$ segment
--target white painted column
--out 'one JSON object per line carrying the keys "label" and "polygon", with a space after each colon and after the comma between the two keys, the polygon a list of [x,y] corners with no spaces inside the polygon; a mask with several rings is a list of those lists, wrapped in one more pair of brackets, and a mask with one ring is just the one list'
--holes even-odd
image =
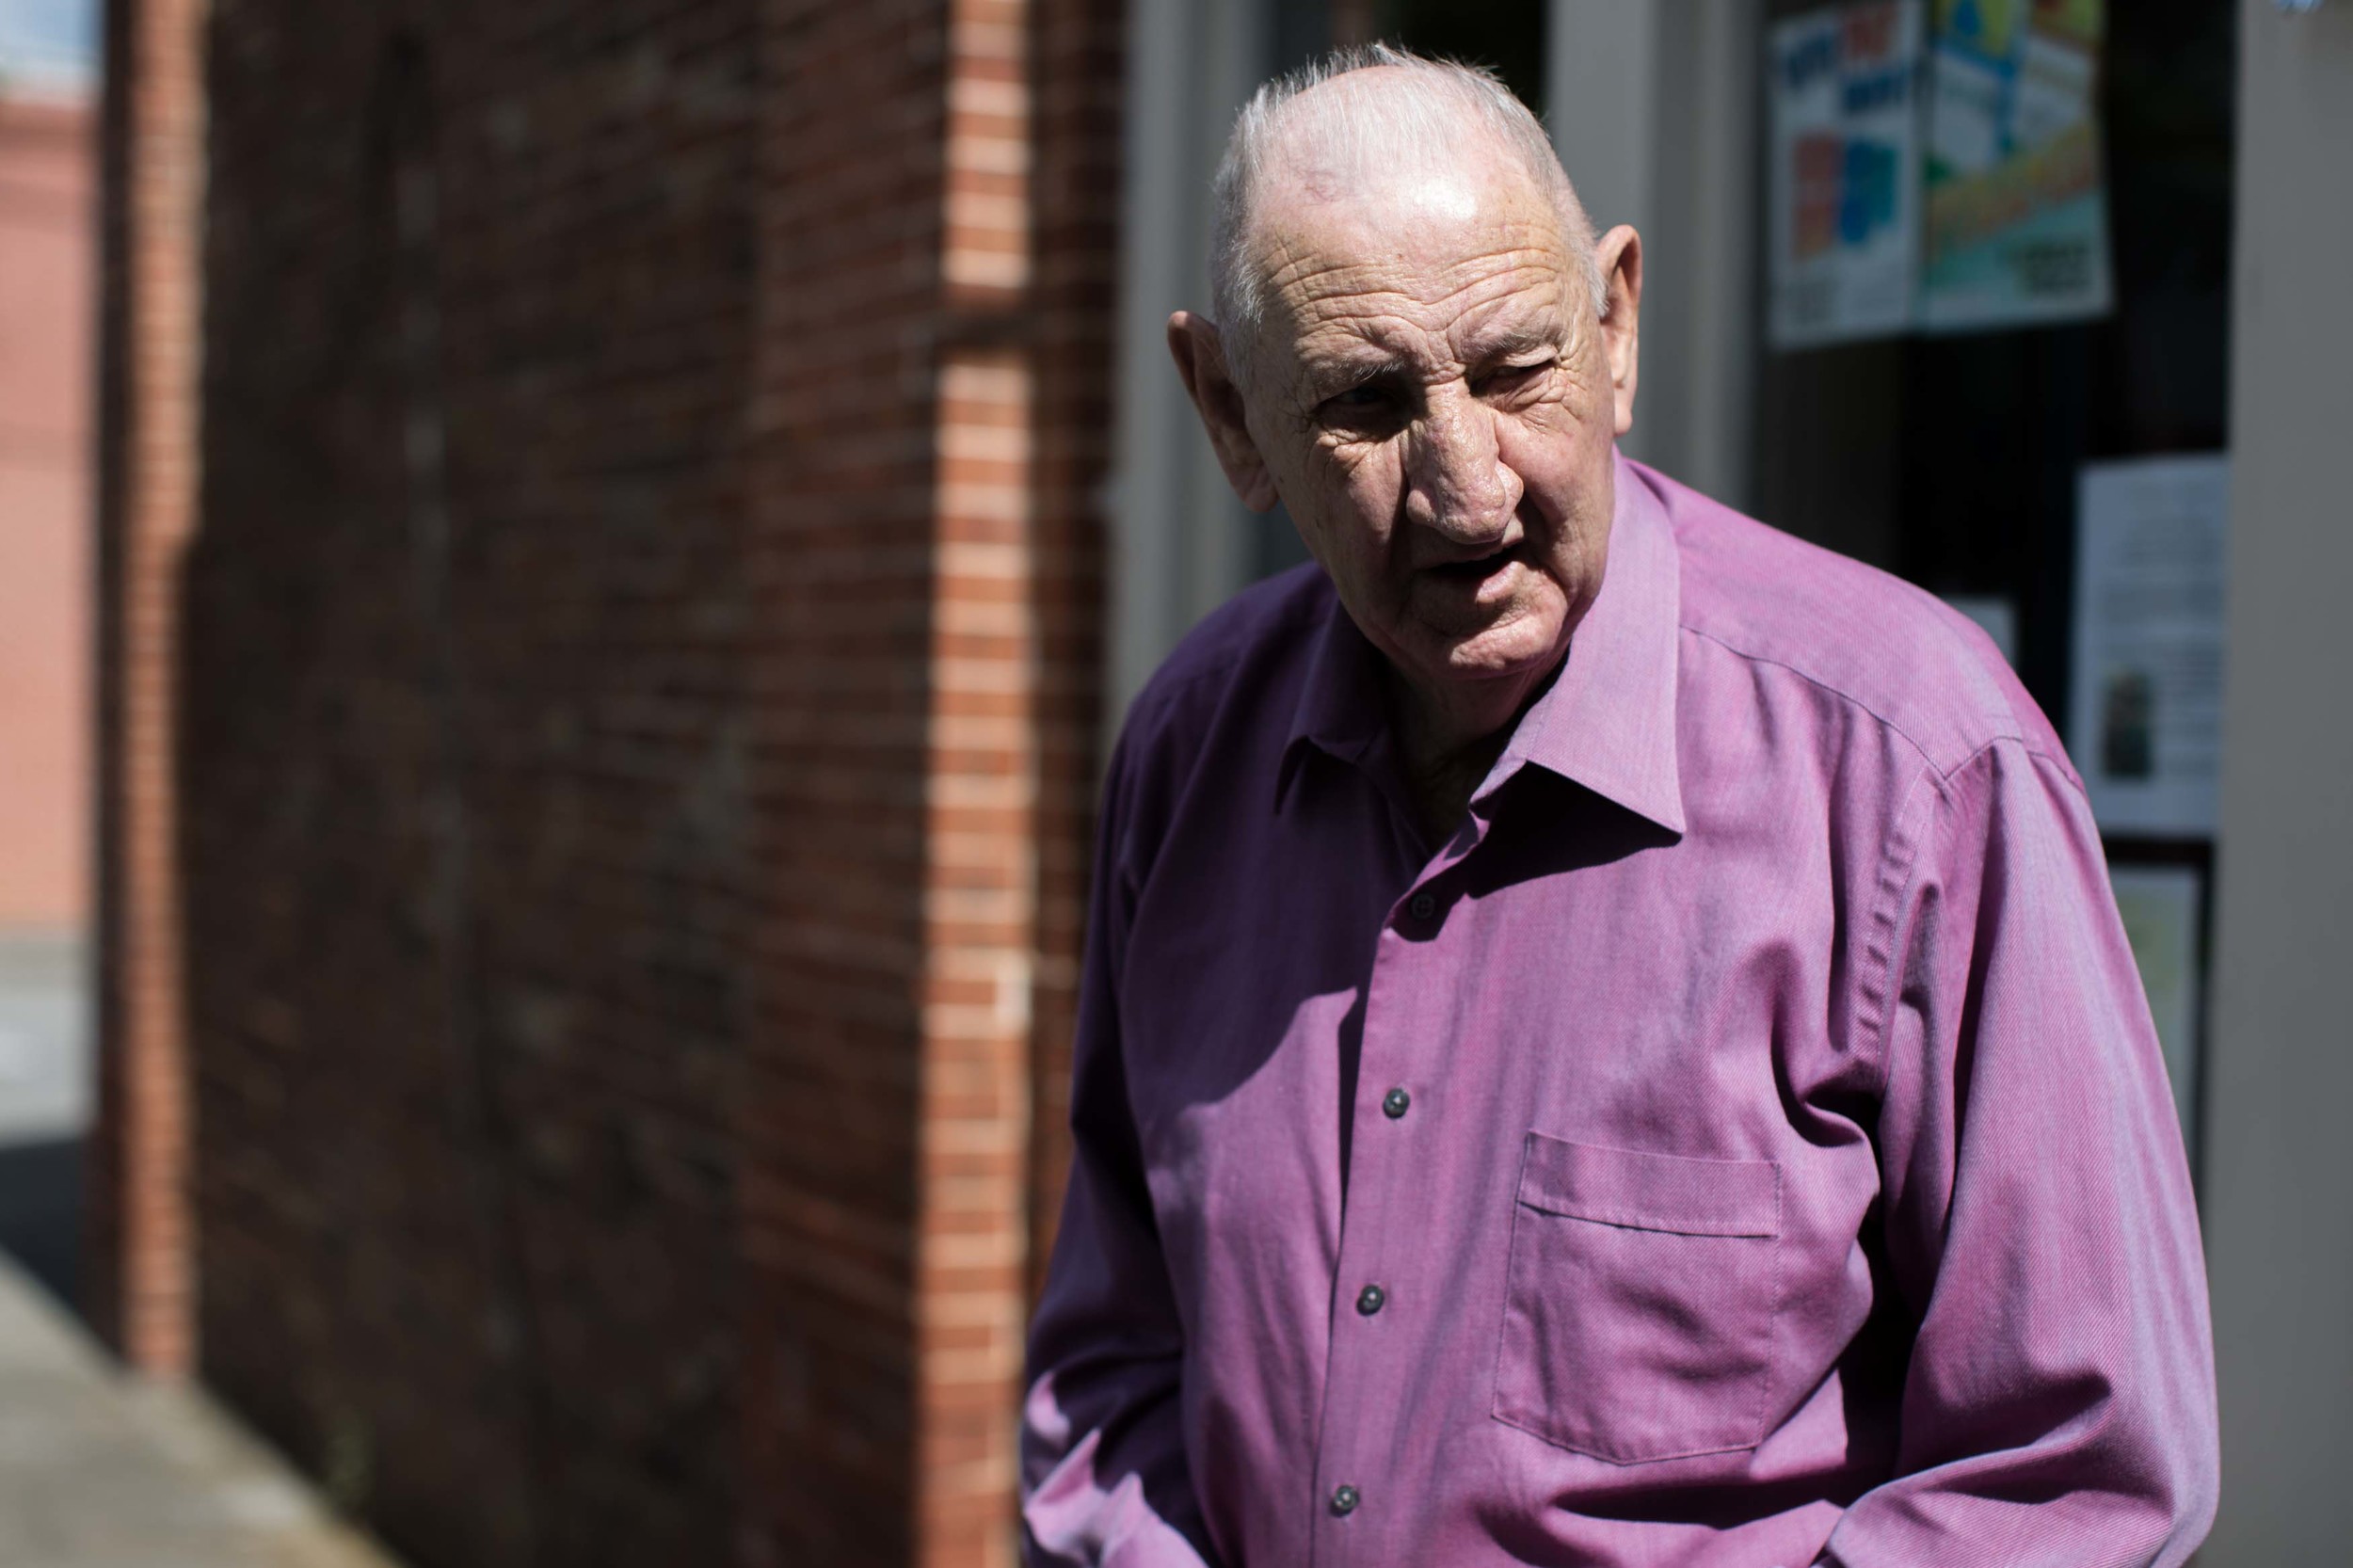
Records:
{"label": "white painted column", "polygon": [[1599,232],[1626,222],[1643,235],[1646,273],[1641,342],[1641,376],[1635,428],[1622,444],[1625,451],[1736,506],[1747,502],[1756,319],[1757,83],[1761,65],[1761,8],[1748,0],[1549,0],[1547,112],[1556,146]]}
{"label": "white painted column", "polygon": [[2331,0],[2309,15],[2285,15],[2274,0],[2242,0],[2232,383],[2233,495],[2225,731],[2203,1202],[2222,1407],[2223,1483],[2217,1528],[2200,1560],[2209,1568],[2330,1568],[2353,1559],[2353,998],[2345,980],[2353,936],[2353,654],[2345,635],[2353,549],[2343,450],[2353,413],[2353,299],[2345,289],[2353,227],[2346,166],[2353,153],[2353,2]]}
{"label": "white painted column", "polygon": [[1112,520],[1106,712],[1113,727],[1158,663],[1193,623],[1248,581],[1250,519],[1225,484],[1165,347],[1165,319],[1176,308],[1207,312],[1209,183],[1235,114],[1263,74],[1270,27],[1265,0],[1133,0],[1129,13],[1123,251],[1117,324],[1116,426],[1110,511]]}

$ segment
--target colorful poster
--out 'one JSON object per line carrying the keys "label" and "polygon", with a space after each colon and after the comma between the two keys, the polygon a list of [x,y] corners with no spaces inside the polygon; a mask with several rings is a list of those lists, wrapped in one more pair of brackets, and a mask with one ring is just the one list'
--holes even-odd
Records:
{"label": "colorful poster", "polygon": [[2094,318],[2108,312],[2112,296],[2101,146],[2094,106],[2104,21],[2104,0],[1937,0],[1930,44],[1919,308],[1921,324],[1929,330],[1963,330]]}
{"label": "colorful poster", "polygon": [[1790,348],[1902,332],[1913,324],[1918,257],[1919,171],[1917,79],[1925,14],[1921,0],[1878,0],[1830,8],[1778,24],[1771,31],[1770,335],[1775,347]]}
{"label": "colorful poster", "polygon": [[2100,826],[2110,833],[2174,838],[2210,838],[2215,828],[2221,754],[2225,574],[2229,485],[2227,457],[2214,454],[2087,465],[2080,481],[2069,746]]}

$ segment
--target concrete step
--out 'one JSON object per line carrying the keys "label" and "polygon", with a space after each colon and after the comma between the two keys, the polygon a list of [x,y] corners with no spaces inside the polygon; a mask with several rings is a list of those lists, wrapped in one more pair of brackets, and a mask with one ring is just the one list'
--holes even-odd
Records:
{"label": "concrete step", "polygon": [[10,1260],[0,1256],[0,1568],[399,1568],[381,1549],[336,1519],[312,1488],[195,1387],[158,1384],[125,1373]]}

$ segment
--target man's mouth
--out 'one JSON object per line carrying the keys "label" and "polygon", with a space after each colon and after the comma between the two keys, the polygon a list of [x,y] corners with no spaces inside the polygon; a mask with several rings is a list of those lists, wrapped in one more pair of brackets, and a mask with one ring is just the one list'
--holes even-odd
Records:
{"label": "man's mouth", "polygon": [[1463,584],[1481,583],[1499,572],[1515,559],[1517,547],[1501,549],[1482,556],[1467,560],[1442,564],[1429,568],[1432,574],[1445,581]]}

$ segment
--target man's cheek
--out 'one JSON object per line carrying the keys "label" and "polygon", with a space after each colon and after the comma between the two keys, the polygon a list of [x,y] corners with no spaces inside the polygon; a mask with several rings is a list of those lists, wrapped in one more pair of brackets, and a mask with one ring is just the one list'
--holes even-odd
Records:
{"label": "man's cheek", "polygon": [[1353,552],[1379,545],[1388,532],[1396,511],[1398,492],[1394,466],[1380,448],[1364,448],[1351,453],[1347,461],[1328,466],[1318,477],[1314,503],[1327,531]]}

